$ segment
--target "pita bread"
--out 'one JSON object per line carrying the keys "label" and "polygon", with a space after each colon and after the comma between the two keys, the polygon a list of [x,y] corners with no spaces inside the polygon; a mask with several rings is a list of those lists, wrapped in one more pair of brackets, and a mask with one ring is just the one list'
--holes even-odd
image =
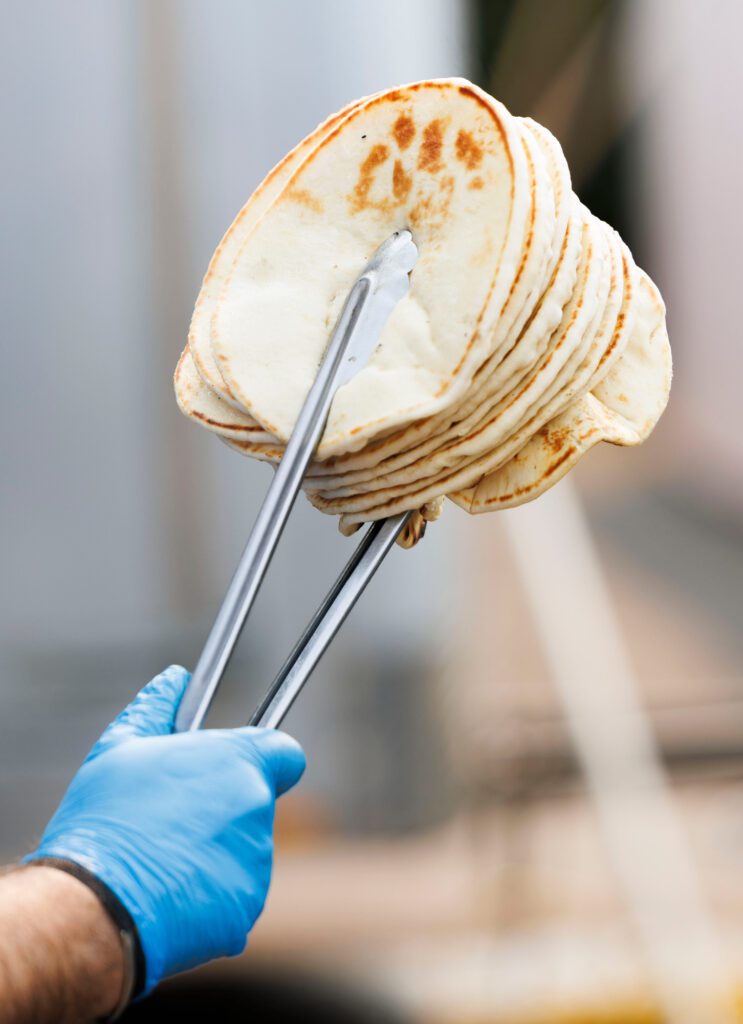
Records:
{"label": "pita bread", "polygon": [[177,365],[174,378],[175,391],[178,404],[183,413],[200,423],[208,429],[230,439],[254,442],[270,442],[270,435],[255,421],[226,402],[207,386],[198,372],[189,347],[186,346]]}
{"label": "pita bread", "polygon": [[366,101],[359,99],[327,119],[285,156],[266,176],[240,211],[220,242],[210,262],[197,299],[189,330],[188,346],[202,380],[215,394],[234,407],[240,408],[224,380],[212,353],[210,339],[210,325],[215,306],[236,256],[257,221],[280,193],[298,165],[333,129],[352,110]]}
{"label": "pita bread", "polygon": [[520,306],[507,304],[512,290],[520,287],[517,275],[529,227],[530,194],[526,156],[514,122],[506,110],[467,82],[441,79],[385,92],[355,110],[308,156],[255,227],[235,261],[212,320],[212,348],[230,390],[250,414],[283,443],[288,438],[347,293],[374,249],[395,230],[411,224],[419,254],[409,293],[395,308],[367,367],[336,395],[318,452],[319,460],[361,446],[376,434],[443,408],[463,395],[478,365],[505,340]]}
{"label": "pita bread", "polygon": [[215,306],[238,251],[261,216],[281,191],[295,169],[316,146],[347,114],[366,100],[358,100],[327,119],[283,158],[267,175],[238,214],[218,246],[211,260],[195,305],[189,330],[188,342],[177,367],[174,381],[178,403],[182,411],[211,430],[227,438],[257,442],[263,441],[270,446],[277,441],[238,405],[224,381],[211,351],[210,326]]}
{"label": "pita bread", "polygon": [[565,310],[560,326],[554,333],[552,343],[526,382],[502,401],[496,410],[472,426],[463,437],[450,442],[426,458],[418,469],[427,475],[423,480],[410,482],[411,467],[401,471],[405,478],[399,481],[391,475],[371,482],[372,491],[354,495],[312,494],[311,501],[325,511],[352,512],[378,510],[377,518],[393,514],[400,502],[435,489],[443,482],[470,483],[483,475],[483,464],[490,465],[502,446],[524,420],[530,421],[535,404],[542,404],[560,390],[563,381],[569,381],[594,340],[609,292],[610,277],[604,236],[595,220],[584,210],[583,245],[577,285]]}
{"label": "pita bread", "polygon": [[[345,518],[352,523],[357,517],[369,520],[396,514],[403,502],[414,507],[420,501],[428,500],[428,490],[443,490],[447,495],[460,488],[462,481],[469,479],[477,480],[505,463],[525,445],[532,436],[587,386],[596,367],[607,350],[621,351],[626,343],[629,325],[634,321],[628,310],[624,310],[622,315],[616,315],[616,293],[613,302],[608,305],[602,317],[602,324],[588,346],[583,345],[571,359],[564,376],[568,383],[561,388],[553,384],[550,390],[551,398],[527,419],[518,430],[511,434],[505,443],[492,449],[483,457],[458,470],[425,485],[413,495],[384,495],[386,500],[383,506],[370,507],[372,502],[366,499],[364,516],[358,516],[358,501],[356,511]],[[315,497],[311,495],[314,504]]]}
{"label": "pita bread", "polygon": [[[521,334],[501,360],[491,359],[475,374],[472,394],[453,412],[416,424],[405,432],[370,443],[358,456],[353,454],[313,466],[307,480],[308,489],[328,490],[354,486],[409,465],[453,438],[461,437],[519,382],[543,352],[561,318],[563,309],[575,286],[581,243],[582,213],[569,188],[569,180],[561,182],[555,173],[556,215],[551,258],[546,266],[551,275],[545,289],[532,309]],[[558,198],[560,187],[568,191]],[[571,219],[567,216],[572,208],[574,213]]]}
{"label": "pita bread", "polygon": [[278,464],[283,456],[284,450],[284,445],[276,445],[272,446],[268,443],[253,442],[245,440],[234,440],[220,434],[220,439],[229,447],[243,455],[251,457],[255,459],[273,464]]}
{"label": "pita bread", "polygon": [[516,505],[539,495],[568,471],[599,440],[630,446],[648,436],[667,403],[672,366],[661,297],[614,230],[594,217],[573,195],[568,168],[557,139],[534,121],[512,117],[498,102],[462,80],[446,79],[399,87],[352,104],[320,126],[275,168],[241,212],[215,254],[200,293],[187,345],[174,375],[180,409],[245,456],[278,463],[345,297],[370,254],[393,230],[410,226],[420,253],[408,295],[395,309],[367,368],[336,395],[327,428],[304,484],[313,505],[339,517],[341,532],[351,535],[364,522],[413,511],[399,543],[411,547],[440,513],[444,495],[472,514]]}
{"label": "pita bread", "polygon": [[470,490],[449,494],[450,499],[473,514],[516,506],[537,497],[564,476],[590,448],[602,441],[620,445],[636,445],[646,439],[663,412],[669,397],[672,375],[671,351],[665,324],[665,310],[659,291],[641,270],[637,275],[639,296],[637,322],[626,349],[592,393],[584,395],[564,412],[540,429],[513,458]]}

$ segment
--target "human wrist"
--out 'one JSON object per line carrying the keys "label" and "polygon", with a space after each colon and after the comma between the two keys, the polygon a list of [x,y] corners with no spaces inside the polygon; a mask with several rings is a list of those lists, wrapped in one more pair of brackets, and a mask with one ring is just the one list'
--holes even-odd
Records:
{"label": "human wrist", "polygon": [[80,883],[92,893],[112,924],[118,937],[122,962],[122,980],[119,989],[119,997],[111,1010],[101,1019],[105,1022],[117,1021],[131,1001],[144,991],[146,979],[146,965],[137,926],[127,908],[114,891],[94,873],[76,861],[50,856],[36,859],[29,858],[27,863],[50,867],[57,870]]}
{"label": "human wrist", "polygon": [[[124,952],[119,933],[112,919],[94,892],[78,878],[59,870],[57,866],[48,862],[37,864],[30,863],[22,870],[30,872],[44,872],[44,888],[62,911],[62,918],[66,922],[74,917],[77,923],[73,940],[69,945],[74,951],[67,973],[71,985],[75,990],[75,1002],[90,1019],[105,1019],[119,1003],[125,978]],[[85,985],[79,984],[79,979],[85,979]]]}
{"label": "human wrist", "polygon": [[48,865],[32,863],[16,869],[0,880],[0,924],[4,916],[14,926],[2,968],[9,1022],[28,1020],[53,1021],[65,1024],[82,1020],[105,1019],[118,1004],[124,983],[124,957],[120,936],[113,922],[95,894],[79,880]]}

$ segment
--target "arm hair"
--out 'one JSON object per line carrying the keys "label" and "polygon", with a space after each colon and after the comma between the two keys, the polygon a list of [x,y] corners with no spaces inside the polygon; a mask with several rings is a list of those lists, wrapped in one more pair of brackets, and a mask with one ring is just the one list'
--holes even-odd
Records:
{"label": "arm hair", "polygon": [[103,1017],[115,1007],[122,989],[124,969],[120,937],[113,923],[94,893],[78,880],[52,867],[29,865],[0,874],[0,1003],[3,1024],[77,1024]]}

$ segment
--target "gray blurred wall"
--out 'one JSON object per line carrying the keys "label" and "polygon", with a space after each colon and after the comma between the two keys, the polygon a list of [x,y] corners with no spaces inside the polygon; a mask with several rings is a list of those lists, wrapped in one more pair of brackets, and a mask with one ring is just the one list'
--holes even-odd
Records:
{"label": "gray blurred wall", "polygon": [[[85,750],[109,715],[161,666],[169,661],[193,662],[268,481],[266,469],[239,457],[178,415],[170,382],[201,276],[220,236],[267,169],[319,121],[352,98],[401,81],[467,72],[465,4],[456,0],[318,0],[303,2],[72,0],[3,0],[0,45],[0,94],[4,147],[1,167],[3,364],[0,645],[0,855],[18,853],[30,842]],[[378,772],[381,789],[366,794],[374,808],[407,769],[405,728],[388,750],[373,729],[420,719],[418,744],[428,742],[416,702],[426,698],[424,679],[439,650],[458,553],[461,517],[453,510],[419,551],[392,556],[297,711],[291,725],[311,749],[309,783],[351,821],[360,798],[347,764],[359,750],[359,780]],[[331,522],[301,502],[228,682],[217,720],[241,721],[350,548]],[[393,666],[421,676],[407,696]],[[353,696],[356,673],[366,695],[359,705]]]}
{"label": "gray blurred wall", "polygon": [[645,246],[667,304],[674,355],[674,395],[667,415],[675,440],[668,459],[699,506],[713,500],[739,523],[743,504],[743,448],[740,441],[741,377],[743,370],[740,318],[740,174],[743,139],[742,95],[740,85],[740,40],[743,33],[743,6],[736,0],[634,0],[628,7],[625,83],[629,106],[643,110],[641,160],[637,177],[644,185],[633,198],[641,203]]}

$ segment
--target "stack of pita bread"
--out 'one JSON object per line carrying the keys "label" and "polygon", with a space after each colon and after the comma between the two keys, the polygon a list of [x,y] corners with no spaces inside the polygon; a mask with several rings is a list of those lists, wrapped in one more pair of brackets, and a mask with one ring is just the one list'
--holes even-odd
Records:
{"label": "stack of pita bread", "polygon": [[368,366],[336,394],[323,437],[304,484],[311,502],[323,512],[339,515],[342,533],[403,510],[415,510],[403,542],[410,545],[439,513],[444,495],[473,514],[531,501],[558,480],[599,440],[630,446],[646,439],[666,405],[671,381],[671,360],[661,295],[614,230],[593,216],[572,192],[569,171],[558,141],[536,121],[511,115],[503,105],[466,80],[425,80],[359,100],[324,122],[273,169],[235,219],[212,258],[196,304],[187,344],[176,370],[175,385],[180,409],[244,454],[270,462],[279,461],[349,289],[376,248],[396,229],[410,228],[419,252],[408,295],[395,307]]}

